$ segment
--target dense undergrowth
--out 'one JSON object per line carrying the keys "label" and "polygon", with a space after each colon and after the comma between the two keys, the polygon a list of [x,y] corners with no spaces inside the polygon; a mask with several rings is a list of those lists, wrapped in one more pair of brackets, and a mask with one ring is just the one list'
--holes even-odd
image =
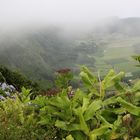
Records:
{"label": "dense undergrowth", "polygon": [[[70,81],[71,81],[73,77],[69,69],[65,69],[57,72],[57,76],[55,89],[51,89],[45,94],[39,95],[34,98],[31,98],[33,91],[29,89],[24,88],[20,91],[12,91],[12,96],[4,96],[4,99],[1,99],[0,104],[0,138],[3,140],[19,140],[17,139],[26,140],[30,139],[35,140],[92,140],[140,140],[140,83],[139,79],[130,85],[122,81],[123,77],[126,76],[124,72],[117,73],[113,70],[110,70],[104,78],[100,78],[100,73],[96,77],[87,67],[82,67],[80,74],[81,79],[80,88],[75,89],[70,85]],[[7,91],[3,90],[1,93],[2,96]]]}

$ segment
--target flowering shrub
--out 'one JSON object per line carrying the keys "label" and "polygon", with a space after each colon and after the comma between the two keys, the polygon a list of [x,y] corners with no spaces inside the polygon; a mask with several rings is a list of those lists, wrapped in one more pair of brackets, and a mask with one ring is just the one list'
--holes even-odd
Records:
{"label": "flowering shrub", "polygon": [[[83,86],[82,90],[78,89],[76,90],[70,99],[68,95],[69,87],[65,88],[57,95],[50,98],[44,97],[36,98],[33,102],[39,106],[40,110],[40,119],[42,119],[38,122],[42,125],[51,125],[56,127],[63,131],[63,135],[56,135],[56,139],[77,140],[87,140],[85,139],[94,140],[102,140],[100,139],[107,140],[127,140],[132,139],[139,140],[140,120],[140,97],[139,93],[140,89],[140,81],[139,81],[130,87],[126,84],[121,82],[121,80],[124,76],[124,71],[117,74],[114,70],[110,70],[102,81],[98,74],[97,77],[85,67],[82,68],[80,75],[83,82]],[[65,139],[62,137],[66,137]]]}
{"label": "flowering shrub", "polygon": [[[24,88],[22,88],[22,92],[20,93],[12,93],[12,94],[14,97],[14,99],[8,96],[4,98],[4,96],[1,96],[5,99],[0,101],[0,139],[5,140],[20,140],[18,139],[25,140],[45,140],[50,139],[48,138],[52,136],[52,128],[48,126],[43,127],[38,123],[40,119],[39,118],[39,114],[37,110],[37,106],[32,104],[32,102],[30,99],[30,90],[28,90]],[[50,128],[51,131],[48,131]],[[8,86],[3,86],[6,87]]]}
{"label": "flowering shrub", "polygon": [[[3,100],[0,101],[0,138],[8,140],[15,139],[19,139],[48,140],[90,140],[140,140],[140,81],[138,81],[132,85],[129,86],[121,81],[124,76],[124,72],[117,73],[113,70],[110,70],[108,74],[104,78],[100,78],[99,73],[96,77],[87,67],[82,67],[81,71],[80,76],[83,82],[82,89],[74,89],[65,82],[63,87],[63,79],[67,81],[68,79],[63,76],[65,75],[58,75],[60,76],[58,80],[61,86],[59,88],[62,90],[58,90],[56,95],[56,90],[52,90],[48,91],[50,96],[44,96],[38,95],[34,100],[30,100],[31,90],[23,88],[21,93],[14,94],[14,99],[9,98],[8,96]],[[5,87],[3,91],[8,90],[9,85],[5,85],[0,88]]]}
{"label": "flowering shrub", "polygon": [[11,97],[12,99],[14,92],[15,94],[16,90],[14,86],[12,85],[8,85],[8,84],[4,82],[5,83],[0,83],[0,100],[3,100],[7,97]]}
{"label": "flowering shrub", "polygon": [[30,80],[24,75],[21,73],[17,71],[12,71],[6,67],[2,66],[0,66],[0,82],[3,83],[7,83],[8,85],[12,85],[17,89],[15,90],[21,91],[22,87],[28,88],[32,88],[33,91],[38,91],[39,89],[39,85],[37,83]]}

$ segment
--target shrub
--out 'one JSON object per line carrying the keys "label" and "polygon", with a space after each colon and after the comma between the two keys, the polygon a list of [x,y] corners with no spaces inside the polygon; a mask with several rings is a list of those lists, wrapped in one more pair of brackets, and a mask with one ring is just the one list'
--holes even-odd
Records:
{"label": "shrub", "polygon": [[31,88],[35,91],[39,90],[39,85],[35,82],[33,82],[30,80],[25,76],[19,72],[17,71],[12,71],[6,67],[5,66],[1,66],[0,69],[0,79],[2,79],[2,82],[6,82],[10,85],[13,85],[18,91],[22,91],[21,90],[22,87]]}
{"label": "shrub", "polygon": [[[67,79],[65,77],[61,77],[61,89],[55,96],[37,96],[34,100],[30,100],[30,94],[31,90],[22,88],[22,93],[16,94],[14,99],[7,98],[0,102],[0,135],[2,139],[16,139],[31,139],[36,140],[40,139],[51,140],[57,139],[58,140],[102,140],[140,140],[139,130],[140,132],[140,81],[138,81],[134,84],[129,86],[121,81],[124,76],[124,72],[117,73],[113,70],[110,70],[106,76],[101,79],[99,73],[96,77],[87,67],[82,67],[80,75],[83,83],[82,88],[73,90],[67,83],[62,81]],[[69,96],[71,91],[74,95]],[[64,87],[62,84],[64,82]]]}
{"label": "shrub", "polygon": [[39,118],[39,116],[36,107],[31,104],[31,101],[29,96],[30,90],[26,90],[24,87],[22,90],[22,93],[18,93],[14,95],[14,98],[5,98],[5,100],[1,101],[0,104],[0,138],[4,140],[20,140],[18,139],[25,140],[47,140],[51,134],[49,131],[50,127],[47,127],[47,125],[44,129],[41,125],[38,124]]}

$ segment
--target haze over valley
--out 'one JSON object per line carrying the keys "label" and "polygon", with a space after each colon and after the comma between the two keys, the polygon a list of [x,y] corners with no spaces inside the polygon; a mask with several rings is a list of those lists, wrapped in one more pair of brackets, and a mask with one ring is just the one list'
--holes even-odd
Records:
{"label": "haze over valley", "polygon": [[[95,1],[88,0],[87,3],[85,0],[81,1],[80,0],[68,2],[61,0],[58,2],[54,1],[46,1],[42,0],[41,2],[37,1],[21,1],[13,0],[13,2],[4,1],[4,2],[0,1],[1,5],[0,16],[1,21],[0,28],[0,64],[20,71],[32,79],[43,80],[53,79],[53,75],[58,69],[67,68],[73,69],[71,71],[78,73],[80,65],[85,65],[96,71],[94,72],[100,71],[103,76],[110,68],[114,68],[118,71],[122,70],[128,73],[138,73],[139,69],[135,67],[135,61],[130,57],[140,53],[140,19],[137,11],[139,2],[136,0],[135,2],[123,0],[125,1],[113,2],[109,0],[109,2]],[[106,5],[110,2],[110,6]]]}

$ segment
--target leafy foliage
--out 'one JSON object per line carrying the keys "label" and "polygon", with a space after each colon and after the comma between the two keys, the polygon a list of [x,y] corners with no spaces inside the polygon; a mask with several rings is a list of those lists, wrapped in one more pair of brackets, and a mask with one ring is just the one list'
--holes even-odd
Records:
{"label": "leafy foliage", "polygon": [[[78,89],[74,91],[74,96],[71,98],[69,98],[68,93],[68,88],[64,88],[60,93],[53,97],[48,98],[46,102],[44,100],[44,106],[41,106],[40,111],[41,109],[41,119],[40,123],[48,125],[49,124],[53,125],[58,128],[66,132],[68,136],[64,135],[67,139],[83,140],[88,139],[92,140],[97,139],[106,139],[104,140],[113,139],[126,139],[134,138],[139,136],[136,130],[140,129],[140,126],[135,127],[136,121],[139,117],[139,105],[137,98],[136,93],[140,90],[139,81],[131,87],[125,85],[120,81],[124,76],[124,72],[120,72],[118,75],[114,70],[110,70],[108,74],[106,75],[104,79],[100,79],[99,74],[97,77],[93,75],[91,71],[85,67],[82,67],[80,75],[84,84],[85,89]],[[112,92],[112,88],[116,94],[112,94],[110,98],[108,96],[109,93]],[[133,101],[131,100],[133,96]],[[60,138],[57,136],[58,140]],[[36,103],[36,99],[34,102]]]}
{"label": "leafy foliage", "polygon": [[6,82],[10,85],[14,85],[14,86],[17,90],[21,91],[22,87],[29,88],[31,88],[35,91],[39,90],[39,85],[37,83],[30,80],[25,76],[19,72],[15,71],[11,71],[11,70],[4,66],[0,66],[0,77],[2,82]]}
{"label": "leafy foliage", "polygon": [[70,69],[66,68],[67,69],[62,69],[58,70],[56,74],[57,76],[55,82],[56,86],[59,88],[67,88],[69,86],[71,79],[72,81],[73,75]]}
{"label": "leafy foliage", "polygon": [[[139,81],[130,86],[129,86],[121,81],[124,76],[124,72],[117,73],[113,70],[110,70],[104,78],[100,78],[100,75],[96,76],[86,67],[82,66],[80,75],[84,86],[80,89],[72,89],[67,83],[66,77],[69,76],[66,73],[59,79],[61,84],[59,93],[54,96],[38,96],[33,100],[30,99],[30,94],[31,94],[29,89],[22,88],[22,93],[16,93],[14,99],[7,98],[0,102],[0,108],[1,114],[0,120],[1,124],[0,135],[3,139],[35,139],[35,140],[39,139],[78,140],[98,140],[102,139],[107,140],[126,140],[133,139],[135,140],[140,139],[139,133],[140,129],[140,85]],[[69,96],[69,92],[73,92],[73,96]]]}
{"label": "leafy foliage", "polygon": [[[134,60],[138,61],[140,64],[140,55],[136,55],[138,56],[132,56]],[[140,66],[140,65],[136,65],[139,66]]]}
{"label": "leafy foliage", "polygon": [[30,91],[23,89],[23,92],[19,94],[22,94],[22,98],[21,99],[17,96],[19,95],[15,95],[15,98],[11,99],[12,98],[8,98],[3,101],[0,102],[0,135],[1,139],[11,140],[11,139],[15,140],[17,139],[26,140],[24,139],[30,140],[28,139],[40,140],[45,139],[47,134],[46,133],[41,127],[41,126],[37,124],[38,120],[37,113],[35,112],[35,108],[32,106],[27,104],[28,98],[28,96],[25,101],[25,97],[28,92]]}

